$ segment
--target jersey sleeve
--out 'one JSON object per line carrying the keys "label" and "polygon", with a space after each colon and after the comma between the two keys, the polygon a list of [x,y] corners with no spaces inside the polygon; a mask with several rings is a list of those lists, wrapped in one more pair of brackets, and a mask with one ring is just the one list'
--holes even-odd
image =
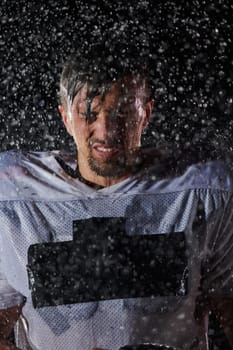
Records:
{"label": "jersey sleeve", "polygon": [[220,208],[212,213],[209,218],[206,228],[206,237],[203,254],[202,287],[206,294],[219,297],[233,298],[233,198],[232,194],[230,198],[223,208]]}
{"label": "jersey sleeve", "polygon": [[0,272],[0,309],[6,309],[23,303],[24,301],[24,297],[12,287],[9,284],[6,278],[2,272]]}

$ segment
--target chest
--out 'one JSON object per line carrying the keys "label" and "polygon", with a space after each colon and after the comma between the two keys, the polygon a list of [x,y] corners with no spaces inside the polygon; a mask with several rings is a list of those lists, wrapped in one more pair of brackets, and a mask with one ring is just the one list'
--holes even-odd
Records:
{"label": "chest", "polygon": [[[145,285],[145,281],[151,280],[156,276],[156,285],[160,286],[156,293],[174,294],[183,293],[184,284],[180,283],[191,258],[199,253],[199,242],[193,231],[193,226],[198,216],[203,220],[205,215],[204,206],[198,205],[199,199],[195,192],[182,192],[174,194],[163,194],[102,197],[82,200],[51,202],[13,202],[5,209],[4,224],[4,233],[3,266],[13,286],[27,297],[36,284],[41,284],[42,291],[49,286],[54,289],[54,282],[57,287],[59,300],[63,304],[64,298],[60,294],[60,289],[71,284],[82,290],[78,302],[119,297],[132,296],[128,291],[133,291],[140,296],[150,296],[155,285],[151,285],[145,290],[141,290],[140,285]],[[88,296],[89,300],[82,299],[93,284],[98,285],[98,292]],[[100,283],[104,280],[108,280],[112,288],[106,290]],[[123,290],[122,286],[127,284],[129,288],[119,295],[119,291]],[[168,275],[170,283],[166,284]],[[41,303],[35,298],[35,303]],[[52,301],[42,301],[48,304]],[[66,303],[71,301],[69,296]],[[173,283],[171,276],[175,276]],[[58,303],[56,297],[53,302]]]}

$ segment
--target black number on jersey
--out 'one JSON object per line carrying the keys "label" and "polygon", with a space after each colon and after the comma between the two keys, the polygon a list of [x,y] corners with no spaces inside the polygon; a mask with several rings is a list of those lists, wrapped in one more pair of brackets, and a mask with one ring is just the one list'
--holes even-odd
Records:
{"label": "black number on jersey", "polygon": [[171,296],[186,295],[188,275],[186,246],[184,233],[160,234],[140,235],[140,232],[133,236],[125,233],[125,218],[92,218],[73,222],[73,240],[64,242],[35,244],[30,246],[28,252],[28,275],[34,308],[48,306],[114,299],[159,296]]}

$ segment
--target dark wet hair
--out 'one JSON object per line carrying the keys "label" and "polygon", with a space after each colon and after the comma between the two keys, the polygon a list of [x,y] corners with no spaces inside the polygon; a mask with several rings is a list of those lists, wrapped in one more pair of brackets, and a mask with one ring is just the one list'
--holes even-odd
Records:
{"label": "dark wet hair", "polygon": [[100,88],[104,94],[112,82],[120,80],[131,75],[146,85],[148,100],[153,96],[153,88],[152,79],[150,79],[151,69],[149,53],[146,56],[145,52],[135,45],[118,43],[105,43],[98,43],[93,45],[86,50],[78,50],[72,54],[64,64],[61,76],[60,85],[60,102],[66,107],[68,97],[72,105],[72,103],[77,93],[87,84],[89,105],[93,98],[98,94],[99,94]]}

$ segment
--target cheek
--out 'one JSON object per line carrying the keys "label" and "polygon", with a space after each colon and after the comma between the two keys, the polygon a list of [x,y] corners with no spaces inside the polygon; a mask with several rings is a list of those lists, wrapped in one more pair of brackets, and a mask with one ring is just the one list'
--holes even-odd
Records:
{"label": "cheek", "polygon": [[87,121],[83,120],[76,121],[74,119],[72,123],[73,135],[76,141],[80,144],[86,142],[90,134],[89,125],[85,122]]}
{"label": "cheek", "polygon": [[130,147],[137,147],[140,145],[141,135],[143,128],[143,122],[141,119],[136,121],[127,122],[125,126],[125,135],[124,140],[125,138],[125,143]]}

